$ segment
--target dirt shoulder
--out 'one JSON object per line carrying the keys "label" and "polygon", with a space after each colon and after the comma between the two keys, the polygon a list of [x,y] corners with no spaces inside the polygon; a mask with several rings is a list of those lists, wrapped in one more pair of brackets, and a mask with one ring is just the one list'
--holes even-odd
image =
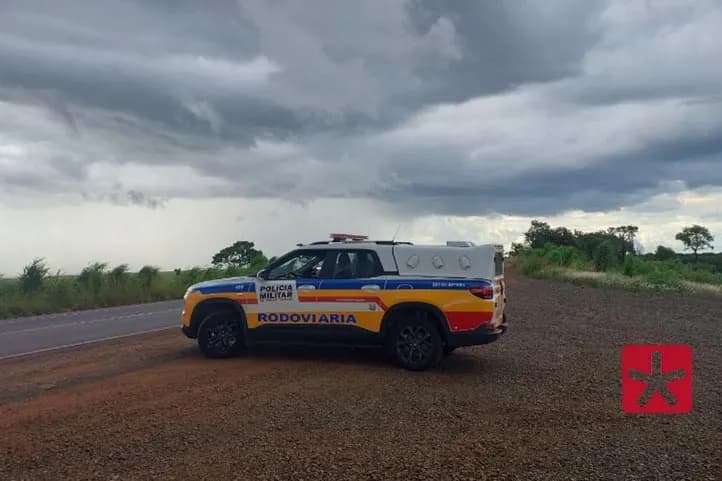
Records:
{"label": "dirt shoulder", "polygon": [[[215,362],[201,357],[192,343],[173,330],[0,363],[0,480],[160,479],[476,479],[676,479],[715,480],[720,477],[722,408],[722,301],[597,289],[547,281],[513,278],[508,283],[510,330],[503,340],[488,346],[460,350],[436,370],[415,374],[386,365],[375,352],[341,350],[263,349],[243,358]],[[627,343],[689,343],[695,351],[695,406],[691,415],[627,417],[620,411],[620,349]]]}

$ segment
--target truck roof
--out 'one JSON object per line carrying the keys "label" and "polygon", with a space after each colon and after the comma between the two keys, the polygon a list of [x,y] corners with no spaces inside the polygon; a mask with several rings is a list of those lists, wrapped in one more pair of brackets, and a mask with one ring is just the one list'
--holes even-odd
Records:
{"label": "truck roof", "polygon": [[353,236],[353,238],[335,238],[331,240],[312,242],[308,244],[298,244],[298,249],[366,249],[374,251],[378,254],[385,272],[394,271],[406,276],[473,278],[483,278],[490,279],[498,275],[495,265],[495,258],[503,249],[502,245],[494,244],[477,245],[468,241],[449,241],[444,245],[416,245],[410,242],[399,241],[369,240],[362,236]]}
{"label": "truck roof", "polygon": [[[367,236],[355,234],[336,234],[332,233],[329,240],[316,241],[306,244],[300,243],[296,245],[299,247],[322,245],[354,245],[354,247],[366,246],[367,247],[377,245],[415,245],[408,241],[386,240],[369,240]],[[477,245],[470,241],[457,241],[448,240],[445,245],[425,245],[436,247],[474,247]],[[484,244],[488,246],[493,244]]]}
{"label": "truck roof", "polygon": [[328,245],[332,244],[347,245],[355,245],[353,246],[362,245],[402,245],[400,244],[409,245],[413,245],[413,243],[404,241],[382,240],[343,240],[339,241],[333,240],[328,240],[324,241],[315,241],[308,244],[298,244],[298,246],[311,245]]}

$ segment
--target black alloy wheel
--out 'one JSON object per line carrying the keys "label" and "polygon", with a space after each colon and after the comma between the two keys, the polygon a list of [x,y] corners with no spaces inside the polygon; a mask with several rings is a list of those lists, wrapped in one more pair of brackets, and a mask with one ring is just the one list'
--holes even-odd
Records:
{"label": "black alloy wheel", "polygon": [[424,370],[438,363],[442,353],[442,341],[438,330],[432,322],[425,318],[400,321],[397,326],[393,341],[394,352],[397,362],[404,368],[412,370]]}
{"label": "black alloy wheel", "polygon": [[227,311],[222,311],[211,313],[202,323],[198,339],[199,348],[207,357],[214,358],[225,358],[233,356],[239,353],[243,349],[244,345],[241,325],[237,317],[234,313]]}

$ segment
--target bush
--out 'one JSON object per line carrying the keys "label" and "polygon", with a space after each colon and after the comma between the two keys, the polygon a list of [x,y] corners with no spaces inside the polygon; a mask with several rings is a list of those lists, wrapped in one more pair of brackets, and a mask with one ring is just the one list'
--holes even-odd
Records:
{"label": "bush", "polygon": [[[715,254],[711,253],[700,254],[697,259],[693,254],[677,254],[670,248],[658,246],[655,253],[637,256],[626,254],[633,251],[632,247],[633,237],[627,236],[623,228],[610,228],[605,231],[589,232],[573,231],[574,245],[569,245],[561,229],[551,229],[548,224],[534,221],[526,236],[526,245],[514,245],[513,266],[517,267],[523,274],[538,278],[545,277],[561,278],[593,285],[611,285],[629,289],[647,288],[688,290],[697,287],[684,282],[704,284],[703,292],[710,292],[709,286],[722,286],[722,253]],[[595,269],[598,273],[583,272]],[[609,275],[598,274],[612,271]]]}
{"label": "bush", "polygon": [[528,276],[532,276],[541,272],[545,265],[544,261],[541,257],[532,255],[533,256],[525,256],[520,259],[520,268],[523,274]]}
{"label": "bush", "polygon": [[651,261],[646,261],[636,256],[632,255],[628,255],[625,259],[623,266],[622,271],[625,276],[633,277],[648,274],[654,270],[654,265]]}
{"label": "bush", "polygon": [[593,270],[593,263],[590,259],[586,258],[581,251],[577,251],[577,255],[574,256],[571,260],[569,266],[572,269],[584,271],[588,271]]}
{"label": "bush", "polygon": [[666,246],[659,245],[654,253],[654,257],[656,260],[663,261],[674,259],[677,255],[673,249],[665,247]]}
{"label": "bush", "polygon": [[204,280],[222,277],[226,274],[245,274],[247,270],[212,268],[208,269],[194,268],[186,271],[160,272],[158,268],[151,266],[144,266],[137,274],[130,274],[127,265],[123,264],[107,271],[105,263],[91,263],[78,276],[56,275],[48,276],[49,270],[42,259],[37,259],[24,268],[23,275],[18,279],[0,279],[0,319],[4,318],[75,310],[181,298],[188,286]]}
{"label": "bush", "polygon": [[204,270],[202,278],[204,280],[210,280],[225,277],[224,272],[225,271],[219,268],[208,268]]}
{"label": "bush", "polygon": [[127,283],[128,279],[128,274],[129,266],[126,264],[120,264],[114,268],[110,271],[109,276],[111,283],[117,286]]}
{"label": "bush", "polygon": [[189,286],[198,282],[202,281],[202,271],[199,267],[195,267],[187,271],[181,273],[180,277],[182,285]]}
{"label": "bush", "polygon": [[223,272],[223,276],[226,277],[235,277],[244,275],[247,269],[244,269],[240,267],[236,266],[227,266]]}
{"label": "bush", "polygon": [[50,280],[45,290],[44,300],[48,308],[40,311],[44,312],[54,306],[59,310],[66,310],[74,307],[78,297],[79,289],[74,284],[70,278],[63,278],[59,273]]}
{"label": "bush", "polygon": [[159,271],[157,267],[146,265],[141,268],[137,275],[142,287],[146,289],[150,289],[153,284],[154,280],[158,277]]}
{"label": "bush", "polygon": [[[509,254],[510,257],[521,255],[525,253],[526,247],[521,243],[516,243],[512,242],[511,247]],[[268,262],[272,262],[275,258],[271,258]]]}
{"label": "bush", "polygon": [[547,253],[545,256],[550,262],[558,266],[567,267],[569,266],[574,258],[578,256],[578,252],[576,248],[569,246],[551,246],[547,249]]}
{"label": "bush", "polygon": [[617,265],[618,261],[618,245],[610,240],[603,240],[596,248],[593,255],[594,267],[597,272],[605,272]]}
{"label": "bush", "polygon": [[660,289],[678,289],[681,285],[681,280],[678,272],[673,270],[659,269],[660,270],[655,269],[643,277],[644,281],[653,288]]}
{"label": "bush", "polygon": [[77,279],[78,283],[97,296],[103,286],[104,274],[107,267],[107,263],[100,263],[96,262],[83,269]]}
{"label": "bush", "polygon": [[718,285],[722,284],[722,274],[715,272],[711,269],[698,269],[686,267],[683,267],[680,271],[682,277],[686,280],[693,282]]}
{"label": "bush", "polygon": [[49,269],[42,258],[36,258],[29,264],[24,267],[23,272],[20,277],[20,286],[22,291],[26,293],[31,293],[39,291],[42,287],[45,279],[49,271]]}

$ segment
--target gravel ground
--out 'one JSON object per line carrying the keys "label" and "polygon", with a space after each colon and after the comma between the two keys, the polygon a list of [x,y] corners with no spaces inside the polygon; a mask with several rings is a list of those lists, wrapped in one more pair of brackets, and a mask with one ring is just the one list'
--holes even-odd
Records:
{"label": "gravel ground", "polygon": [[[205,360],[177,330],[136,337],[0,363],[0,479],[5,480],[291,479],[470,480],[498,479],[721,480],[722,434],[722,300],[691,298],[605,290],[511,277],[508,281],[510,330],[497,344],[459,350],[435,370],[415,374],[386,365],[374,351],[279,349],[256,350],[247,357],[221,361]],[[690,415],[632,416],[620,412],[620,352],[625,343],[690,343],[695,354],[694,409]]]}

